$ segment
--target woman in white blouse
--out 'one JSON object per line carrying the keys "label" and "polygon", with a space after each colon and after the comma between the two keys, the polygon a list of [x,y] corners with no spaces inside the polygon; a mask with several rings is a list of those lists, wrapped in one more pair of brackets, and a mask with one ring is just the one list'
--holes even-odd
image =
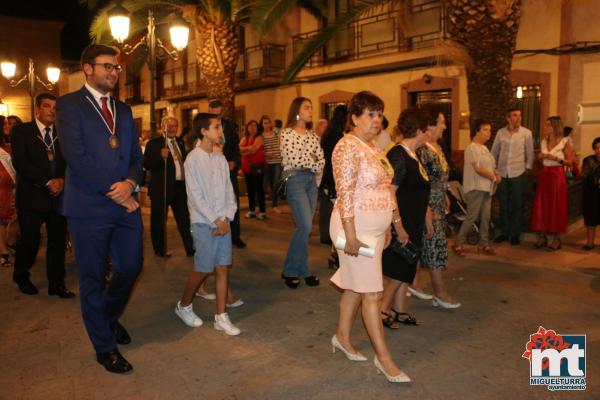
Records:
{"label": "woman in white blouse", "polygon": [[491,201],[497,185],[501,181],[501,176],[495,169],[495,160],[485,144],[491,138],[491,123],[483,120],[477,120],[474,125],[476,132],[470,145],[465,149],[464,156],[463,189],[467,206],[467,215],[460,228],[453,250],[459,255],[464,255],[465,251],[463,247],[467,235],[478,218],[479,226],[480,240],[478,249],[487,254],[495,254],[494,250],[489,245],[489,230],[491,210]]}
{"label": "woman in white blouse", "polygon": [[296,223],[296,227],[290,242],[283,270],[282,277],[289,288],[297,288],[302,278],[308,286],[316,286],[320,283],[318,277],[310,274],[307,267],[308,255],[308,240],[312,227],[312,221],[316,206],[318,189],[317,176],[321,176],[325,162],[323,151],[320,145],[318,137],[311,128],[312,116],[312,103],[308,98],[298,97],[291,102],[285,129],[281,133],[280,143],[283,171],[282,176],[288,178],[286,195]]}
{"label": "woman in white blouse", "polygon": [[[563,127],[561,118],[557,115],[547,118],[545,137],[541,142],[541,148],[537,158],[542,161],[542,168],[538,177],[532,210],[530,230],[538,233],[538,240],[535,245],[536,249],[546,247],[549,251],[555,251],[561,248],[560,234],[565,233],[567,228],[567,214],[568,210],[567,199],[567,190],[565,170],[565,166],[570,166],[572,162],[567,159],[566,155],[572,154],[573,150],[568,137],[563,137]],[[548,244],[547,234],[553,234],[553,241]]]}

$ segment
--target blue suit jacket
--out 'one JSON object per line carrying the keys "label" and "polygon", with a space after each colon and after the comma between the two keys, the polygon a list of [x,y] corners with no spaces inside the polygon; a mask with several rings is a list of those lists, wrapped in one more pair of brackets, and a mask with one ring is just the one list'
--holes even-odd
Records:
{"label": "blue suit jacket", "polygon": [[116,131],[119,141],[119,147],[113,150],[109,145],[110,132],[102,117],[98,112],[100,109],[91,93],[84,87],[77,91],[58,98],[56,109],[56,126],[60,136],[60,146],[67,164],[65,176],[64,198],[62,213],[68,217],[100,217],[123,211],[123,207],[114,203],[106,195],[113,183],[129,178],[137,183],[141,182],[143,159],[130,107],[121,101],[114,99],[116,111]]}

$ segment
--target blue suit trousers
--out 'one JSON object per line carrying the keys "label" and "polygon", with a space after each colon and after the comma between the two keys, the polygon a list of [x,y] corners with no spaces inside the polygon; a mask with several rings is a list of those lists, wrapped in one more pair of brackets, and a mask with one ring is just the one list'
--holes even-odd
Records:
{"label": "blue suit trousers", "polygon": [[[140,209],[128,214],[124,208],[107,216],[90,218],[72,217],[67,218],[76,260],[79,270],[81,307],[84,323],[91,341],[97,353],[109,352],[118,349],[113,328],[115,323],[124,310],[135,282],[141,270],[142,264],[142,223]],[[112,262],[112,278],[107,286],[105,281],[109,256]]]}

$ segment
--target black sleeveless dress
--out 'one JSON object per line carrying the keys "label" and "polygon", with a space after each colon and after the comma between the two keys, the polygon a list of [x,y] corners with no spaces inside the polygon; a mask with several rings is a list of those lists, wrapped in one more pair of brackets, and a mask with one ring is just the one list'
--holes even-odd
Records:
{"label": "black sleeveless dress", "polygon": [[[425,170],[419,167],[419,163],[411,157],[401,145],[396,145],[388,152],[387,157],[394,169],[392,184],[398,186],[396,193],[398,208],[402,221],[402,225],[408,234],[411,242],[421,248],[425,223],[426,212],[429,200],[430,186]],[[417,263],[409,264],[398,254],[388,248],[382,252],[382,263],[383,273],[386,277],[411,284],[416,274]],[[394,232],[392,240],[397,240]]]}

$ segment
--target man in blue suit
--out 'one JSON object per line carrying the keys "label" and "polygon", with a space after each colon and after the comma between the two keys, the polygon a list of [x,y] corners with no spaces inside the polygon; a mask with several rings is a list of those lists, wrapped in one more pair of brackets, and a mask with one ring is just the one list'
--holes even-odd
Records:
{"label": "man in blue suit", "polygon": [[[134,368],[119,352],[116,344],[128,344],[131,340],[127,332],[118,320],[124,309],[142,265],[142,223],[136,189],[141,180],[143,159],[130,107],[109,95],[116,85],[121,67],[117,64],[118,49],[102,45],[90,45],[83,51],[81,63],[86,79],[85,85],[78,91],[65,95],[58,100],[56,125],[60,136],[60,146],[66,162],[63,212],[67,219],[79,272],[82,315],[87,332],[95,349],[98,362],[111,372],[124,374]],[[112,262],[112,276],[109,284],[105,283],[106,266],[109,256]]]}

